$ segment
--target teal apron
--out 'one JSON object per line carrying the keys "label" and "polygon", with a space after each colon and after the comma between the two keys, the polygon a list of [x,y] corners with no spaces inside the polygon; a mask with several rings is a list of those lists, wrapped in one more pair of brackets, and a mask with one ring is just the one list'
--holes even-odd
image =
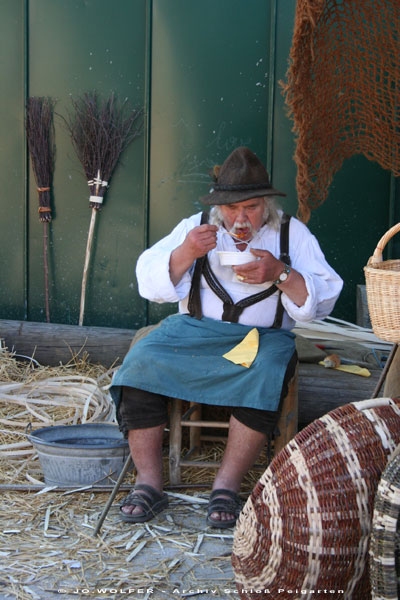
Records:
{"label": "teal apron", "polygon": [[199,320],[186,315],[178,314],[165,318],[159,326],[135,344],[130,350],[113,378],[111,389],[111,394],[118,408],[120,398],[121,386],[128,386],[167,396],[200,403],[222,406],[249,407],[272,411],[277,411],[284,378],[287,366],[295,350],[294,334],[287,330],[257,327],[259,334],[259,349],[256,357],[250,368],[230,362],[222,356],[240,343],[253,327],[237,323],[226,322],[203,317]]}

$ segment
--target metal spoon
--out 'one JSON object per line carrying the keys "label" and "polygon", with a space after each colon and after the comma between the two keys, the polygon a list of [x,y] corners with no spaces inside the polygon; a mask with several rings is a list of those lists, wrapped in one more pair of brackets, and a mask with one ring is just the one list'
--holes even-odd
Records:
{"label": "metal spoon", "polygon": [[222,234],[224,235],[228,235],[232,238],[233,238],[235,242],[241,243],[245,243],[248,246],[251,240],[247,241],[242,239],[238,236],[232,232],[227,231],[223,231]]}

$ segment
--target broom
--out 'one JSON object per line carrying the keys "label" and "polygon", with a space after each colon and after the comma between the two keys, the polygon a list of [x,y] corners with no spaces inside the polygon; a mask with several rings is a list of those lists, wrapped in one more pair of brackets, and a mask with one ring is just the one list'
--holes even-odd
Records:
{"label": "broom", "polygon": [[48,279],[48,227],[51,220],[51,202],[50,189],[54,166],[54,158],[55,154],[53,116],[54,104],[52,99],[44,97],[30,97],[27,102],[25,126],[29,153],[38,191],[39,207],[39,219],[43,224],[43,253],[46,321],[50,322]]}
{"label": "broom", "polygon": [[85,172],[90,190],[90,196],[89,203],[92,210],[86,249],[82,281],[79,320],[79,326],[83,326],[87,280],[93,240],[96,216],[101,207],[111,176],[122,153],[129,143],[141,134],[143,126],[143,109],[128,109],[126,100],[121,104],[113,94],[107,99],[101,101],[96,91],[92,91],[84,94],[76,99],[72,99],[73,111],[65,121],[69,131],[74,148]]}

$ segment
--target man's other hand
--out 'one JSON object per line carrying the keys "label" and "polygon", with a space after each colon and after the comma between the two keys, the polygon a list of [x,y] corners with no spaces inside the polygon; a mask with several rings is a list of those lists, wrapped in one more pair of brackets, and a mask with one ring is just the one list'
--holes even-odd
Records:
{"label": "man's other hand", "polygon": [[[270,252],[265,250],[251,249],[251,253],[257,257],[256,261],[250,262],[242,265],[238,265],[233,268],[239,280],[247,284],[259,284],[269,282],[273,282],[277,280],[284,267],[284,263],[273,256]],[[291,267],[288,278],[277,286],[298,306],[303,306],[307,299],[308,293],[304,278],[301,274]]]}
{"label": "man's other hand", "polygon": [[282,262],[276,258],[268,250],[261,250],[251,249],[252,254],[257,257],[257,260],[240,265],[234,266],[233,268],[239,279],[251,284],[259,284],[276,280],[284,266]]}

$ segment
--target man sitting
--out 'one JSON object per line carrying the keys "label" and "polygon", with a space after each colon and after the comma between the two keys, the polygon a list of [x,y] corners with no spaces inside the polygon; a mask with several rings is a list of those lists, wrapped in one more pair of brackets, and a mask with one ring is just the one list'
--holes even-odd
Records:
{"label": "man sitting", "polygon": [[[331,312],[342,287],[342,280],[327,263],[316,239],[305,225],[276,208],[273,197],[285,195],[271,187],[267,171],[254,153],[246,147],[239,147],[231,153],[220,168],[215,168],[215,184],[201,202],[212,207],[208,218],[206,213],[198,213],[180,222],[170,234],[139,256],[136,270],[140,295],[153,302],[179,302],[179,313],[164,319],[160,325],[131,348],[113,379],[112,393],[116,401],[120,428],[128,438],[131,453],[137,472],[136,484],[121,506],[121,516],[125,521],[140,522],[149,520],[168,505],[167,495],[162,491],[162,442],[170,397],[231,408],[228,439],[221,466],[216,475],[208,509],[207,524],[216,527],[233,527],[240,511],[239,490],[243,478],[276,428],[281,404],[296,366],[297,358],[292,328],[296,320],[307,321],[323,318]],[[224,355],[240,343],[251,331],[258,348],[254,361],[246,366],[229,361]],[[232,267],[221,264],[218,251],[249,252],[254,260]]]}

